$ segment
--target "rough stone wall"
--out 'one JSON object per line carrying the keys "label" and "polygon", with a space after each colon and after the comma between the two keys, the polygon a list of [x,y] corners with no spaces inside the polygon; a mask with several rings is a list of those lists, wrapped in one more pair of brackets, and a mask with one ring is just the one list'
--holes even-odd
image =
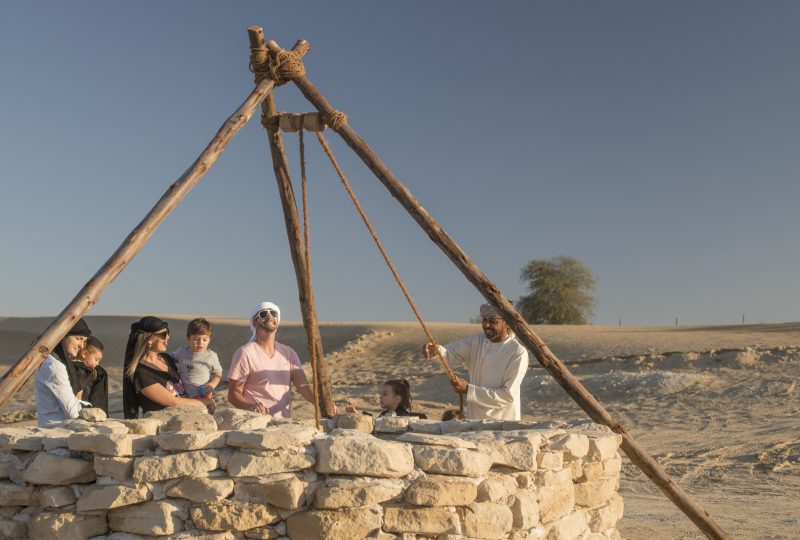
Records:
{"label": "rough stone wall", "polygon": [[618,491],[621,460],[618,451],[621,437],[593,424],[535,424],[520,422],[423,421],[399,417],[373,419],[364,415],[345,414],[327,421],[326,434],[302,423],[273,420],[267,416],[231,409],[220,410],[214,417],[185,409],[163,411],[141,420],[109,420],[89,408],[77,419],[52,428],[0,428],[0,538],[133,540],[143,538],[258,539],[391,539],[529,538],[601,540],[620,538],[615,524],[622,517],[623,503]]}

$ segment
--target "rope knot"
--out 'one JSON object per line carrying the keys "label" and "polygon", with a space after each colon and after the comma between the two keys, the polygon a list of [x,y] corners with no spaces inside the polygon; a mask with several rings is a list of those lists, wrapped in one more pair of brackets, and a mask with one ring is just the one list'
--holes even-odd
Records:
{"label": "rope knot", "polygon": [[347,118],[345,114],[339,111],[332,111],[334,112],[325,115],[324,118],[325,123],[332,129],[337,132],[347,121]]}
{"label": "rope knot", "polygon": [[250,69],[255,75],[255,82],[259,83],[266,78],[273,80],[276,86],[280,86],[285,84],[290,80],[297,77],[301,77],[305,75],[305,70],[301,59],[301,55],[295,52],[282,50],[276,53],[271,53],[264,47],[251,48],[250,63]]}
{"label": "rope knot", "polygon": [[262,113],[261,120],[262,126],[269,131],[275,131],[279,129],[280,121],[280,114],[269,116],[265,113]]}
{"label": "rope knot", "polygon": [[266,47],[251,47],[250,54],[249,70],[255,75],[255,80],[256,84],[260,83],[263,79],[268,77],[268,70],[267,66],[268,54]]}

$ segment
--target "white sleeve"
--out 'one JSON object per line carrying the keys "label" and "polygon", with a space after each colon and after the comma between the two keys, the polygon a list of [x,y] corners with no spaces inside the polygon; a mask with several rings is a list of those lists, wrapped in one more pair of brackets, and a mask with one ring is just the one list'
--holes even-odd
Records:
{"label": "white sleeve", "polygon": [[81,404],[72,391],[66,367],[58,361],[55,361],[50,364],[50,369],[45,373],[44,381],[57,402],[59,407],[68,418],[77,418],[82,407]]}
{"label": "white sleeve", "polygon": [[481,409],[494,409],[506,407],[512,404],[517,396],[522,381],[527,371],[528,365],[527,351],[520,349],[514,355],[505,368],[500,386],[496,387],[485,387],[469,384],[466,398],[468,402],[477,404]]}
{"label": "white sleeve", "polygon": [[443,352],[445,359],[452,363],[452,359],[458,359],[468,370],[470,367],[471,353],[473,336],[454,342],[450,343],[443,347],[439,345],[439,350]]}

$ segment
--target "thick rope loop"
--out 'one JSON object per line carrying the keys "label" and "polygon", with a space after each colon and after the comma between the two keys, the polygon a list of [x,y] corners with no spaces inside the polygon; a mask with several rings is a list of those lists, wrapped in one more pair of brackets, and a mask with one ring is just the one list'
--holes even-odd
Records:
{"label": "thick rope loop", "polygon": [[270,116],[265,113],[262,113],[261,120],[262,126],[269,131],[276,131],[279,129],[280,121],[280,115],[278,114]]}
{"label": "thick rope loop", "polygon": [[343,113],[339,111],[334,111],[331,113],[324,115],[324,120],[325,124],[335,131],[338,131],[347,121],[347,116]]}
{"label": "thick rope loop", "polygon": [[301,55],[292,51],[287,51],[283,50],[276,53],[272,54],[264,47],[251,48],[250,63],[249,67],[255,76],[255,82],[259,83],[266,78],[273,80],[276,86],[280,86],[285,84],[290,80],[297,77],[301,77],[305,75],[305,70],[301,59]]}
{"label": "thick rope loop", "polygon": [[249,70],[255,75],[255,80],[256,84],[260,83],[263,79],[268,78],[268,69],[267,67],[268,51],[265,46],[263,47],[251,47],[250,52]]}
{"label": "thick rope loop", "polygon": [[301,77],[305,75],[305,70],[300,55],[292,51],[288,51],[282,50],[276,54],[270,65],[273,79],[277,85],[281,85],[297,77]]}

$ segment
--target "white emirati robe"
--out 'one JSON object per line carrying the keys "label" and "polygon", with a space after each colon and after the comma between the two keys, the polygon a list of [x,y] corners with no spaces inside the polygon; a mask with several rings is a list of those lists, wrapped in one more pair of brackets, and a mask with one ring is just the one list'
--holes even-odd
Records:
{"label": "white emirati robe", "polygon": [[449,363],[454,357],[464,362],[469,374],[469,385],[466,397],[466,418],[471,420],[492,419],[521,420],[520,399],[520,387],[528,367],[528,352],[513,335],[499,343],[493,343],[482,333],[440,347],[439,348]]}

